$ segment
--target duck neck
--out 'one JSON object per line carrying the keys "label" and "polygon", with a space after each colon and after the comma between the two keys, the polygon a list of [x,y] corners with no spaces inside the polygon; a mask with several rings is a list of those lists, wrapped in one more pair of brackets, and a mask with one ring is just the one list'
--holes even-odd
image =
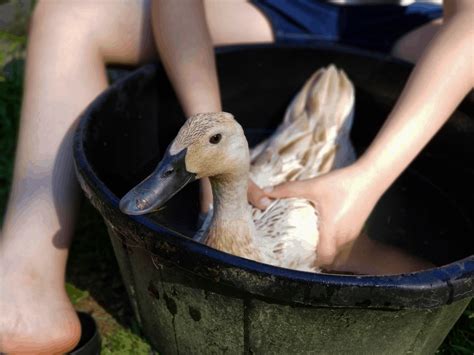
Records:
{"label": "duck neck", "polygon": [[255,228],[247,200],[248,178],[249,178],[248,169],[239,173],[225,174],[215,176],[210,178],[213,194],[214,213],[206,244],[223,251],[246,258],[259,260],[260,258],[253,244],[254,232]]}
{"label": "duck neck", "polygon": [[243,172],[239,174],[224,174],[210,178],[213,195],[214,215],[216,219],[224,220],[247,219],[249,215],[249,208],[247,200],[248,178],[248,172]]}

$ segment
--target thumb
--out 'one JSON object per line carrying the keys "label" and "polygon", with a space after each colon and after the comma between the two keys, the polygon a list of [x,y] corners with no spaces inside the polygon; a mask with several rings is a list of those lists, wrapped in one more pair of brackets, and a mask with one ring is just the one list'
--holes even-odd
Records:
{"label": "thumb", "polygon": [[336,243],[334,239],[335,238],[334,231],[325,228],[324,222],[320,220],[319,231],[319,239],[317,247],[317,265],[320,267],[326,267],[331,265],[335,260],[336,255],[337,251]]}
{"label": "thumb", "polygon": [[321,238],[318,244],[317,249],[317,265],[320,267],[325,267],[329,266],[334,262],[336,255],[336,247],[334,243],[324,238]]}
{"label": "thumb", "polygon": [[304,181],[294,181],[292,182],[287,182],[277,185],[273,187],[267,187],[263,189],[267,196],[275,199],[284,198],[295,197],[306,198],[308,190]]}
{"label": "thumb", "polygon": [[270,205],[271,201],[266,195],[263,190],[250,179],[249,181],[247,197],[248,197],[248,201],[255,207],[261,210],[265,209]]}

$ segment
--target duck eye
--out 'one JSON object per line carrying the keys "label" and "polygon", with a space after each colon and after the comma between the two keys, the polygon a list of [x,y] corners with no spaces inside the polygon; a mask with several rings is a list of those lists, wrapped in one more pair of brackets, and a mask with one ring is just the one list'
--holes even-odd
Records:
{"label": "duck eye", "polygon": [[220,141],[222,137],[221,134],[216,134],[212,136],[211,136],[209,140],[210,143],[213,144],[218,144]]}

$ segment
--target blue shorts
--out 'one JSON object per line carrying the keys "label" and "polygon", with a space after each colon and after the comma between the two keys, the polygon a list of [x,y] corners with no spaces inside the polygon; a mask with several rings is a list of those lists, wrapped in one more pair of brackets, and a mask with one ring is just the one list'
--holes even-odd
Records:
{"label": "blue shorts", "polygon": [[339,5],[326,3],[315,0],[252,0],[252,3],[264,13],[270,22],[273,30],[275,41],[279,43],[307,43],[321,41],[330,41],[371,50],[389,53],[396,41],[405,34],[435,19],[442,17],[442,7],[438,5],[416,3],[408,6],[390,5]]}

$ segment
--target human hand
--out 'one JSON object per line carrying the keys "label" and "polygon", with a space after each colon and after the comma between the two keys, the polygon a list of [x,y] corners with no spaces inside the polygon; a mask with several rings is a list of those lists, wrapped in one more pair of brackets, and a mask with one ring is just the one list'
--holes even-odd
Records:
{"label": "human hand", "polygon": [[[270,199],[261,188],[260,188],[249,178],[248,194],[247,192],[248,201],[255,207],[263,210],[270,205],[271,201]],[[201,212],[205,213],[209,210],[209,206],[212,205],[212,191],[210,183],[208,178],[200,179],[201,183],[200,196]]]}
{"label": "human hand", "polygon": [[271,203],[271,199],[266,194],[263,189],[262,189],[257,185],[250,179],[249,180],[247,196],[249,203],[255,207],[262,210],[266,209]]}
{"label": "human hand", "polygon": [[319,215],[318,266],[329,267],[335,263],[339,264],[345,262],[337,257],[343,255],[343,259],[354,242],[359,235],[367,218],[375,205],[381,194],[373,184],[359,168],[354,165],[328,173],[312,179],[284,183],[274,187],[261,190],[266,196],[275,199],[294,197],[307,199],[314,204]]}

